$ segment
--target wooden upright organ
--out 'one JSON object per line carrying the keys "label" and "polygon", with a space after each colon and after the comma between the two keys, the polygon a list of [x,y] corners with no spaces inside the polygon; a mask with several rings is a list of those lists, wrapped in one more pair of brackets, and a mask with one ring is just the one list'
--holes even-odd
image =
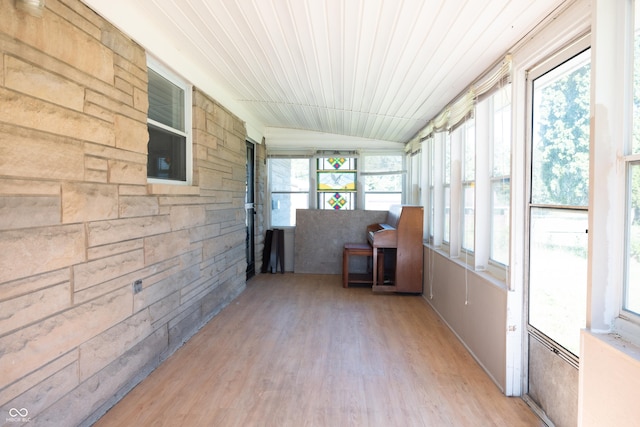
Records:
{"label": "wooden upright organ", "polygon": [[[373,272],[378,271],[378,250],[384,250],[385,268],[384,283],[379,283],[378,274],[373,274],[373,291],[412,293],[422,293],[423,289],[423,206],[405,206],[395,205],[390,208],[385,223],[369,224],[366,229],[368,242],[373,248]],[[391,268],[386,268],[387,263]]]}

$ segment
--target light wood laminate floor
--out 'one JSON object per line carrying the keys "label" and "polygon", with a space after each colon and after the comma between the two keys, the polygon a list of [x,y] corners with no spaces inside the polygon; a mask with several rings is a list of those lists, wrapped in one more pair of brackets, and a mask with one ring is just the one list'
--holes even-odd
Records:
{"label": "light wood laminate floor", "polygon": [[359,426],[544,426],[521,399],[505,397],[438,317],[422,297],[372,293],[367,287],[342,288],[340,275],[300,275],[288,274],[261,274],[248,282],[247,290],[97,422],[96,426]]}

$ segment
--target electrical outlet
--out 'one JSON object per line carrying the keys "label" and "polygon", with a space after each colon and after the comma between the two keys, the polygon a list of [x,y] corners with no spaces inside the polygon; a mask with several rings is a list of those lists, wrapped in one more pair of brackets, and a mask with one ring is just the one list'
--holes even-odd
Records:
{"label": "electrical outlet", "polygon": [[134,294],[136,294],[142,291],[142,280],[136,280],[133,285],[133,290]]}

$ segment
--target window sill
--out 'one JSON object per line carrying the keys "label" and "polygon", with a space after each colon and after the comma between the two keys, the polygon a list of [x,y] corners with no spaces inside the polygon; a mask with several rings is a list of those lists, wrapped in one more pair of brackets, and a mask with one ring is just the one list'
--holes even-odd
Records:
{"label": "window sill", "polygon": [[477,270],[471,265],[465,262],[464,256],[460,257],[451,257],[448,252],[441,247],[436,247],[424,241],[423,246],[451,262],[463,268],[490,283],[496,287],[504,290],[508,290],[508,284],[505,280],[498,277],[492,272],[488,270]]}
{"label": "window sill", "polygon": [[623,342],[627,342],[636,346],[640,348],[640,326],[637,322],[627,318],[620,316],[614,320],[613,328],[613,332],[608,335],[610,335],[617,338]]}
{"label": "window sill", "polygon": [[200,194],[200,190],[198,186],[182,185],[171,184],[157,183],[147,183],[147,193],[151,195],[176,195],[199,196]]}
{"label": "window sill", "polygon": [[584,329],[583,333],[589,335],[599,341],[615,349],[637,363],[640,362],[640,347],[636,341],[627,339],[616,333],[597,333]]}

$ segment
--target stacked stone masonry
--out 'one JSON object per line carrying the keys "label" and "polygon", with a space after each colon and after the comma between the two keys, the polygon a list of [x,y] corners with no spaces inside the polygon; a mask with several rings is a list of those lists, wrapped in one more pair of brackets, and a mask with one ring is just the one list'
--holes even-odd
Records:
{"label": "stacked stone masonry", "polygon": [[[145,51],[78,0],[48,0],[41,18],[17,9],[14,0],[0,0],[0,283],[0,425],[4,425],[11,408],[26,408],[32,425],[68,426],[90,424],[245,288],[245,123],[196,88],[193,94],[193,186],[148,184],[146,175],[147,147],[147,71]],[[133,283],[142,279],[142,292],[133,293]]]}

